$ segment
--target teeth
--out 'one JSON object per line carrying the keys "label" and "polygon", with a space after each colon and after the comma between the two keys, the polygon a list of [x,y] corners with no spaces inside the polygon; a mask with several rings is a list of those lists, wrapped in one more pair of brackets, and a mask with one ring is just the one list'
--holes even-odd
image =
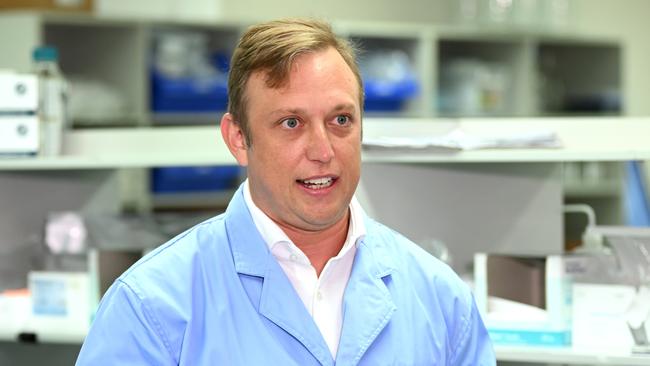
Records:
{"label": "teeth", "polygon": [[307,180],[302,180],[305,185],[311,186],[311,188],[317,188],[317,189],[329,187],[332,183],[334,179],[328,177],[324,178],[320,178]]}

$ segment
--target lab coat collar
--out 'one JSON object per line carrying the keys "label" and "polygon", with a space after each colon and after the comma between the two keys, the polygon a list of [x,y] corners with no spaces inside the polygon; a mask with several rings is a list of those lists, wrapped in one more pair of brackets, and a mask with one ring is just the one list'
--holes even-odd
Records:
{"label": "lab coat collar", "polygon": [[370,346],[388,323],[397,308],[392,299],[391,294],[384,281],[388,281],[395,268],[394,261],[387,251],[385,244],[381,238],[373,237],[374,232],[371,228],[377,224],[366,217],[365,222],[368,229],[368,234],[358,245],[351,275],[345,292],[343,304],[343,326],[335,365],[356,365]]}
{"label": "lab coat collar", "polygon": [[[288,279],[262,239],[255,226],[244,199],[241,185],[227,208],[225,222],[232,251],[235,268],[240,274],[264,278],[259,303],[259,312],[303,344],[322,365],[333,365],[334,361],[320,332]],[[356,364],[389,321],[396,308],[385,282],[395,269],[394,261],[381,237],[376,236],[373,229],[378,224],[364,215],[364,220],[367,230],[367,235],[358,241],[352,272],[345,292],[343,304],[343,326],[337,356],[337,365],[352,365]]]}
{"label": "lab coat collar", "polygon": [[[245,202],[242,185],[235,193],[226,211],[225,219],[235,266],[238,273],[259,277],[264,277],[269,263],[268,258],[270,250],[257,230]],[[369,246],[367,255],[371,256],[363,264],[369,266],[368,275],[383,277],[390,274],[395,268],[393,257],[387,250],[382,239],[376,237],[364,235],[355,243],[359,247],[364,245]],[[364,225],[367,233],[371,234],[373,227],[380,225],[363,212]]]}
{"label": "lab coat collar", "polygon": [[319,330],[282,269],[257,230],[245,202],[242,186],[235,194],[226,211],[225,221],[236,271],[241,274],[263,278],[261,293],[258,308],[259,313],[295,338],[323,365],[333,365],[334,361],[328,347]]}
{"label": "lab coat collar", "polygon": [[234,262],[235,268],[238,273],[258,277],[264,277],[268,263],[269,250],[255,226],[244,200],[243,193],[243,184],[235,193],[226,211],[225,221]]}

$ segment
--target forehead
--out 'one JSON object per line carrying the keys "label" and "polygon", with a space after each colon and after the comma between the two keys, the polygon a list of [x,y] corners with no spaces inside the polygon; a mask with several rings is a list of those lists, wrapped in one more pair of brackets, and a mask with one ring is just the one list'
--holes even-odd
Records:
{"label": "forehead", "polygon": [[330,47],[322,50],[311,51],[300,54],[293,59],[283,80],[276,86],[271,85],[274,80],[273,75],[269,75],[272,70],[262,69],[252,72],[246,84],[246,93],[247,99],[260,94],[256,92],[265,90],[281,94],[310,91],[317,92],[324,92],[328,90],[345,90],[353,93],[354,98],[358,99],[360,91],[359,83],[355,74],[352,69],[336,49]]}

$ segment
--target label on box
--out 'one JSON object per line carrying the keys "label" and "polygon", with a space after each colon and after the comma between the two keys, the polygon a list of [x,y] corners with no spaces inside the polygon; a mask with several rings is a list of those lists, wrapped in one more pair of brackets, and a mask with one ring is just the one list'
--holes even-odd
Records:
{"label": "label on box", "polygon": [[59,278],[36,278],[32,280],[31,285],[33,308],[34,315],[42,315],[67,316],[67,305],[66,298],[67,294],[66,287],[66,283],[65,279]]}
{"label": "label on box", "polygon": [[488,329],[491,340],[496,344],[508,345],[543,346],[552,346],[563,347],[571,344],[571,331],[535,330],[524,330],[502,329]]}

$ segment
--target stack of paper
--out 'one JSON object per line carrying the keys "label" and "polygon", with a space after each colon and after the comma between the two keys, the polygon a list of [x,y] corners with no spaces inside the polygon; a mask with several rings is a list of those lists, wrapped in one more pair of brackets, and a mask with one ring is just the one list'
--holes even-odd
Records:
{"label": "stack of paper", "polygon": [[439,148],[457,150],[468,150],[492,148],[557,148],[561,147],[561,143],[555,133],[549,130],[531,131],[510,134],[506,135],[484,136],[477,136],[468,134],[460,128],[456,128],[446,134],[441,136],[423,137],[387,137],[365,138],[363,142],[364,146],[369,147],[394,148],[410,148],[414,149]]}

